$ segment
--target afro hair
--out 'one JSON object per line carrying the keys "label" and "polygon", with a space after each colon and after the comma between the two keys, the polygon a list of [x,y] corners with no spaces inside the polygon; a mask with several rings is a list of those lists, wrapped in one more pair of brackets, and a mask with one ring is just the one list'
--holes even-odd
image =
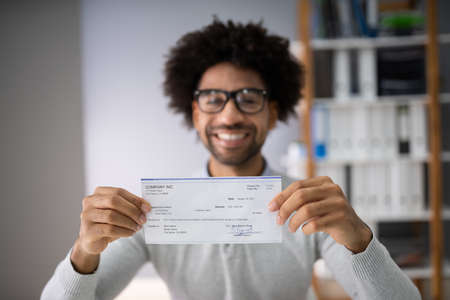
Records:
{"label": "afro hair", "polygon": [[192,107],[193,95],[204,72],[209,68],[219,63],[229,62],[239,67],[251,69],[260,75],[269,93],[269,100],[277,102],[279,121],[286,121],[289,115],[294,113],[294,108],[301,96],[300,91],[303,86],[304,76],[303,67],[289,51],[289,41],[281,36],[268,34],[267,29],[262,26],[262,22],[242,24],[230,20],[225,23],[215,17],[212,23],[200,30],[187,33],[179,39],[174,47],[170,49],[164,69],[164,94],[170,98],[169,107],[178,113],[184,114],[186,125],[192,129]]}

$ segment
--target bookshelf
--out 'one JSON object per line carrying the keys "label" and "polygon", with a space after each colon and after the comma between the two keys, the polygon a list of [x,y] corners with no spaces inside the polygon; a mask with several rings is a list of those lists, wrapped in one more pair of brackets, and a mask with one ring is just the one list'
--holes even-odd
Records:
{"label": "bookshelf", "polygon": [[[412,36],[407,36],[391,37],[389,36],[373,38],[349,38],[327,39],[313,39],[310,41],[312,50],[326,50],[349,49],[378,48],[399,47],[427,45],[427,40],[426,35],[414,35]],[[437,37],[439,44],[446,44],[450,43],[450,34],[439,34]],[[298,41],[293,43],[293,47],[296,49],[300,48],[302,44]]]}
{"label": "bookshelf", "polygon": [[[361,218],[371,224],[379,222],[411,222],[420,221],[429,223],[429,243],[430,259],[422,266],[402,268],[411,279],[422,279],[429,278],[431,282],[431,299],[443,300],[442,278],[450,278],[450,262],[443,259],[443,229],[442,220],[450,220],[450,208],[442,209],[442,171],[441,162],[450,161],[450,153],[441,152],[441,128],[440,103],[450,103],[450,94],[439,94],[439,79],[438,44],[450,44],[450,34],[437,34],[437,0],[425,0],[426,18],[426,34],[402,36],[358,37],[330,38],[311,38],[311,13],[314,6],[310,0],[298,0],[298,29],[299,37],[298,42],[292,43],[292,52],[296,54],[304,64],[306,69],[305,84],[301,106],[298,112],[300,121],[301,138],[305,145],[306,155],[306,162],[300,166],[305,169],[304,176],[309,177],[315,176],[318,169],[329,166],[344,165],[387,164],[394,163],[400,160],[428,164],[428,193],[429,207],[416,211],[404,213],[390,213],[360,214]],[[428,153],[420,157],[391,157],[374,158],[369,156],[361,159],[339,159],[315,160],[312,129],[313,109],[318,106],[348,110],[361,107],[365,108],[394,105],[399,106],[406,106],[413,102],[425,106],[427,117],[427,123]],[[316,98],[314,94],[314,55],[316,51],[331,51],[344,57],[341,64],[348,63],[346,51],[355,50],[364,55],[367,63],[367,54],[369,54],[369,64],[362,71],[371,69],[374,64],[370,57],[378,49],[387,49],[420,46],[425,47],[426,94],[378,96],[373,91],[367,95],[352,95],[344,93],[343,97],[336,97]],[[368,0],[368,5],[376,5],[377,0]],[[377,16],[369,16],[369,23],[375,21]],[[316,279],[313,275],[313,286],[317,286]]]}

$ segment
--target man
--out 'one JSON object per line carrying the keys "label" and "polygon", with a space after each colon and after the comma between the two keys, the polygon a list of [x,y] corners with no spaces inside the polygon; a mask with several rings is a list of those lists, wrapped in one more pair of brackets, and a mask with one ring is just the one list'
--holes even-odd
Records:
{"label": "man", "polygon": [[[313,262],[320,257],[324,258],[335,276],[352,298],[363,299],[420,299],[419,293],[412,283],[396,265],[365,223],[357,216],[339,187],[328,176],[283,183],[283,191],[269,203],[268,210],[278,211],[277,223],[282,227],[283,243],[277,244],[146,245],[140,230],[145,221],[145,214],[151,210],[151,203],[120,188],[98,187],[93,194],[83,199],[80,234],[68,256],[61,262],[43,292],[42,299],[111,299],[121,291],[145,262],[151,261],[169,289],[173,299],[304,299],[311,280]],[[211,153],[208,163],[197,176],[252,176],[273,174],[260,152],[268,133],[278,120],[285,121],[298,100],[303,76],[302,68],[289,53],[287,39],[268,34],[261,24],[244,24],[215,20],[211,25],[182,37],[170,52],[165,70],[165,93],[171,98],[170,107],[184,114],[187,125],[195,128],[201,140]]]}

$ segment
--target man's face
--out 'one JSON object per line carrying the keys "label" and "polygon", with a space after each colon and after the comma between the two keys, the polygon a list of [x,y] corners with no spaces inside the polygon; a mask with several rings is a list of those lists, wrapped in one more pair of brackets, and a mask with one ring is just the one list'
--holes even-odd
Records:
{"label": "man's face", "polygon": [[[194,125],[203,143],[209,150],[215,159],[223,164],[236,166],[243,164],[259,153],[268,133],[275,125],[277,118],[276,102],[265,101],[263,110],[255,114],[246,114],[238,110],[234,102],[230,99],[221,112],[211,114],[203,112],[199,109],[197,101],[193,101],[192,105],[193,109],[193,119]],[[206,70],[199,82],[198,89],[219,89],[227,91],[233,91],[244,88],[253,88],[264,89],[266,88],[259,74],[252,70],[237,67],[230,63],[220,63]]]}

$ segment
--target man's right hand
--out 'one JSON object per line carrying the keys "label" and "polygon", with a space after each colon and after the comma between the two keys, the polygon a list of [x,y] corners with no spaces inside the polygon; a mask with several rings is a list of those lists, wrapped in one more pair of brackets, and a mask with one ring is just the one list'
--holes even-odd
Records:
{"label": "man's right hand", "polygon": [[86,274],[93,273],[98,266],[100,254],[107,246],[111,242],[121,237],[129,237],[138,231],[146,221],[145,214],[151,210],[150,204],[142,198],[135,195],[121,188],[109,187],[97,187],[93,195],[85,197],[82,204],[81,223],[79,236],[73,247],[71,255],[71,261],[75,269],[80,273]]}

